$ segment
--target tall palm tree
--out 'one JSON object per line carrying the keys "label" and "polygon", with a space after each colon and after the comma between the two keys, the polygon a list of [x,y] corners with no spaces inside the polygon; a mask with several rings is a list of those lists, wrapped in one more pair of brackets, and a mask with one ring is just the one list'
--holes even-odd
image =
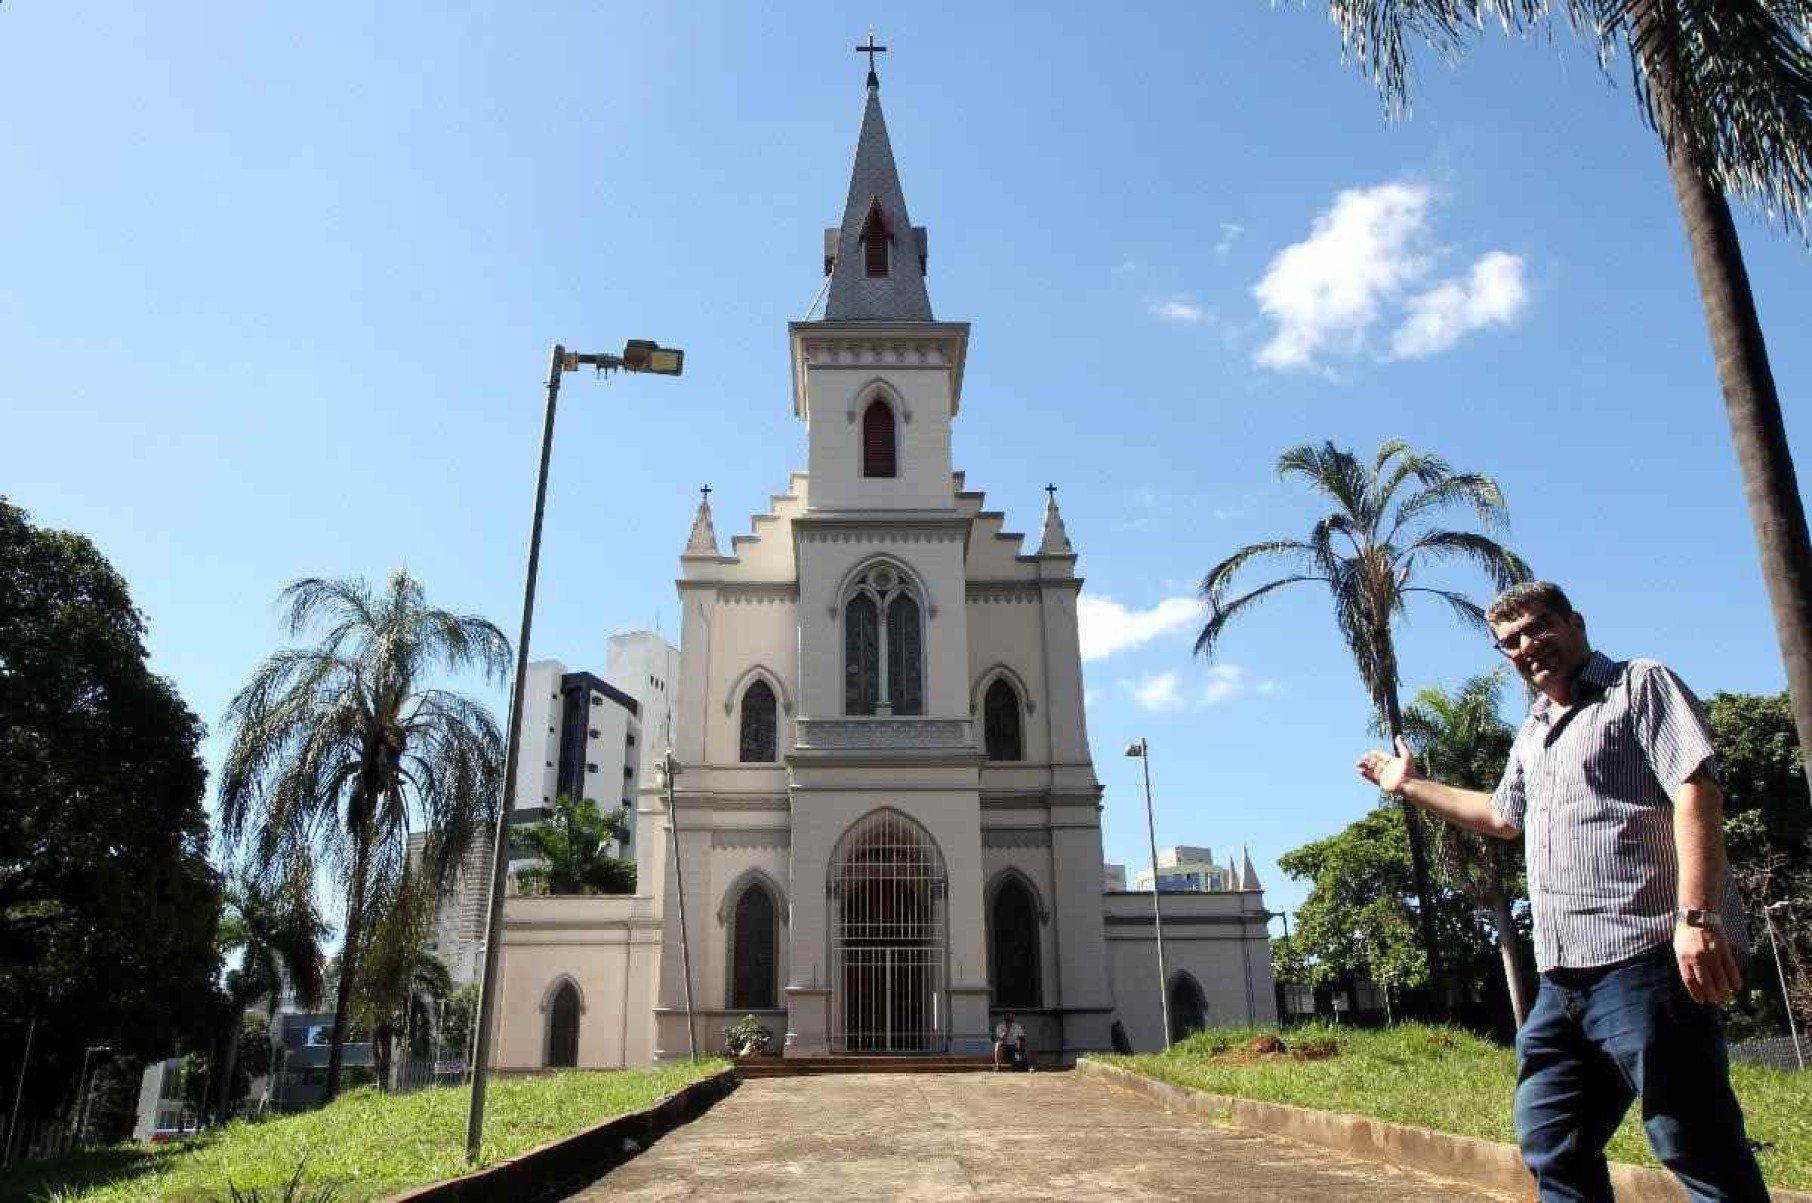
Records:
{"label": "tall palm tree", "polygon": [[[1516,733],[1500,716],[1503,675],[1496,671],[1473,677],[1451,694],[1431,685],[1417,692],[1403,713],[1404,732],[1416,747],[1423,770],[1433,777],[1462,788],[1491,792],[1500,779]],[[1521,969],[1518,935],[1512,909],[1513,899],[1522,892],[1521,843],[1480,835],[1432,816],[1426,817],[1440,875],[1490,919],[1496,936],[1516,1024],[1520,1029],[1531,1002]]]}
{"label": "tall palm tree", "polygon": [[223,841],[265,869],[320,854],[344,893],[344,934],[325,1096],[331,1100],[339,1090],[343,1038],[355,991],[362,937],[401,883],[411,831],[426,831],[421,870],[439,892],[449,886],[467,849],[495,823],[502,775],[503,741],[499,726],[483,704],[428,682],[433,672],[477,667],[490,679],[504,679],[510,664],[510,642],[489,620],[429,607],[420,584],[399,569],[379,593],[360,580],[297,580],[280,594],[286,632],[293,637],[325,625],[316,646],[285,649],[269,657],[232,701],[226,717],[233,739],[222,769],[220,795]]}
{"label": "tall palm tree", "polygon": [[1802,756],[1812,773],[1812,542],[1781,415],[1779,398],[1727,194],[1805,237],[1812,233],[1812,6],[1805,0],[1328,0],[1348,52],[1379,87],[1393,116],[1406,110],[1411,82],[1408,41],[1420,39],[1448,58],[1458,58],[1471,34],[1491,22],[1518,33],[1550,31],[1560,13],[1591,39],[1602,63],[1628,52],[1641,116],[1658,133],[1689,244],[1794,708]]}
{"label": "tall palm tree", "polygon": [[353,1008],[371,1032],[374,1061],[380,1086],[388,1090],[392,1083],[391,1067],[397,1039],[407,1033],[427,1032],[432,1028],[435,1004],[453,993],[451,975],[445,964],[424,948],[435,913],[438,896],[425,876],[406,863],[402,879],[388,906],[372,925]]}
{"label": "tall palm tree", "polygon": [[[1484,474],[1456,472],[1440,458],[1393,439],[1383,444],[1370,464],[1329,442],[1291,448],[1277,461],[1280,478],[1300,480],[1335,504],[1334,510],[1316,522],[1306,540],[1273,540],[1243,547],[1210,569],[1199,586],[1210,613],[1195,643],[1195,653],[1212,659],[1230,622],[1276,591],[1300,582],[1325,584],[1333,601],[1336,626],[1350,650],[1379,722],[1394,737],[1404,732],[1394,626],[1412,598],[1424,594],[1444,601],[1463,621],[1484,628],[1484,609],[1460,592],[1424,582],[1424,570],[1448,561],[1468,562],[1480,569],[1496,590],[1530,577],[1525,561],[1491,536],[1507,526],[1507,507],[1496,481]],[[1446,984],[1419,810],[1402,801],[1423,939],[1438,1012],[1446,1012]],[[1229,601],[1234,581],[1250,566],[1261,561],[1281,561],[1289,572]],[[1428,520],[1444,509],[1466,507],[1488,533],[1431,526]]]}
{"label": "tall palm tree", "polygon": [[224,1064],[216,1106],[218,1115],[225,1117],[231,1104],[231,1086],[240,1044],[239,1025],[246,1008],[263,997],[268,1015],[274,1017],[287,985],[300,1005],[310,1009],[319,1003],[324,977],[322,945],[330,931],[314,909],[308,862],[297,860],[283,878],[274,881],[243,871],[227,889],[217,942],[223,956],[239,955],[240,964],[225,975],[230,1029],[224,1034]]}
{"label": "tall palm tree", "polygon": [[635,862],[610,855],[611,844],[622,845],[628,838],[627,808],[621,806],[608,813],[599,810],[595,801],[560,794],[548,819],[515,833],[516,845],[542,862],[519,872],[518,880],[527,892],[563,895],[629,894],[635,891],[636,873]]}

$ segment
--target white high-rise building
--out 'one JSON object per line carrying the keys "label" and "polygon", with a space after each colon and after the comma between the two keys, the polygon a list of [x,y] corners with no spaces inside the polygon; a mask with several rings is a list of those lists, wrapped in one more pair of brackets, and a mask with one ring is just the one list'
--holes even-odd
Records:
{"label": "white high-rise building", "polygon": [[[1225,865],[1216,865],[1211,848],[1203,846],[1175,846],[1157,851],[1157,888],[1163,892],[1212,892],[1261,889],[1249,852],[1243,852],[1241,862],[1230,861]],[[1145,867],[1135,874],[1134,891],[1144,892],[1153,889],[1153,871]]]}
{"label": "white high-rise building", "polygon": [[680,668],[680,651],[657,633],[648,631],[630,631],[610,635],[608,642],[606,677],[610,683],[637,702],[645,751],[641,761],[641,774],[651,781],[654,768],[665,749],[675,744],[675,698]]}

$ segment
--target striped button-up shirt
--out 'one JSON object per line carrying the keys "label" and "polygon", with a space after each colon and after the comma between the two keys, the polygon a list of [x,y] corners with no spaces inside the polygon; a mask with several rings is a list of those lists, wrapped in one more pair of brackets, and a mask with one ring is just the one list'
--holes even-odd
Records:
{"label": "striped button-up shirt", "polygon": [[[1515,740],[1492,803],[1501,822],[1523,829],[1538,968],[1589,968],[1622,961],[1671,940],[1677,903],[1678,863],[1673,828],[1673,793],[1702,766],[1715,771],[1715,753],[1702,706],[1682,681],[1662,663],[1641,659],[1617,663],[1594,651],[1575,682],[1573,703],[1563,710],[1539,695]],[[1729,942],[1740,961],[1748,955],[1748,942],[1740,900],[1727,870],[1719,903]]]}

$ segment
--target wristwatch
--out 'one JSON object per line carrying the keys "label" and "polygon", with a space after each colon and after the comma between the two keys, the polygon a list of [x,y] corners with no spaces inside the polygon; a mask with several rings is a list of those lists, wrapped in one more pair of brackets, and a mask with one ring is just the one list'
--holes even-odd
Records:
{"label": "wristwatch", "polygon": [[1676,922],[1689,927],[1700,928],[1711,931],[1721,932],[1724,926],[1722,916],[1717,910],[1687,907],[1676,909]]}

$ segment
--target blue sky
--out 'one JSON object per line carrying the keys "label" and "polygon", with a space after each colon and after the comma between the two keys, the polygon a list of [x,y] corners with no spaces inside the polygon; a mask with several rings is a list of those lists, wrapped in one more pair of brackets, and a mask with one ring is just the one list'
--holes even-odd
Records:
{"label": "blue sky", "polygon": [[[1604,650],[1668,658],[1699,691],[1781,689],[1780,667],[1680,223],[1653,137],[1640,125],[1620,66],[1609,82],[1578,44],[1488,44],[1458,72],[1426,64],[1414,119],[1391,126],[1314,6],[1058,4],[1032,20],[976,5],[432,5],[17,4],[0,19],[0,489],[44,524],[88,533],[126,576],[149,621],[153,661],[210,724],[278,635],[271,599],[296,576],[415,572],[440,604],[486,613],[514,632],[548,344],[602,351],[643,336],[687,348],[683,380],[568,377],[553,473],[534,654],[599,668],[610,630],[676,622],[672,582],[700,484],[708,483],[725,540],[803,465],[803,429],[790,414],[785,321],[803,316],[820,284],[821,229],[839,219],[862,102],[863,61],[849,48],[879,24],[884,102],[913,220],[931,229],[930,290],[938,316],[975,323],[955,459],[1015,528],[1036,533],[1044,483],[1055,482],[1088,585],[1090,731],[1106,798],[1106,854],[1136,864],[1144,846],[1137,764],[1119,754],[1131,737],[1150,737],[1159,843],[1250,844],[1274,908],[1301,900],[1274,857],[1357,818],[1375,800],[1349,768],[1367,742],[1366,705],[1319,594],[1282,597],[1230,634],[1218,668],[1190,659],[1192,582],[1239,544],[1306,531],[1318,507],[1272,469],[1282,448],[1324,438],[1367,451],[1396,436],[1498,477],[1510,500],[1513,546],[1572,592]],[[1742,234],[1795,449],[1812,455],[1806,250],[1748,220]],[[1420,611],[1401,637],[1406,679],[1451,685],[1493,664],[1488,648],[1438,610]]]}

